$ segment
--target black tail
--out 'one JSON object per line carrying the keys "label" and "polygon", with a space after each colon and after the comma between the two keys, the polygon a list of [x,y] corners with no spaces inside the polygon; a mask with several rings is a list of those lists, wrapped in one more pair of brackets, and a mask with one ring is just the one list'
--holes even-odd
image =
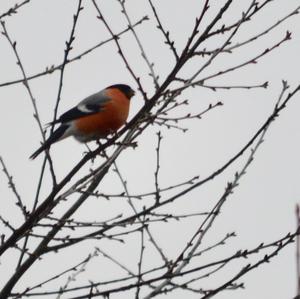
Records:
{"label": "black tail", "polygon": [[67,125],[61,125],[59,128],[54,131],[41,147],[34,152],[30,157],[30,159],[34,159],[41,153],[45,150],[50,148],[51,145],[59,140],[63,135],[68,127]]}

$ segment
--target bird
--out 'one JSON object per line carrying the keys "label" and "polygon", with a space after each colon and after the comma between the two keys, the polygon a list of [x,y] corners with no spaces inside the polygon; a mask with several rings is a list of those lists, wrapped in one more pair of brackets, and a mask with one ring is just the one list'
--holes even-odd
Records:
{"label": "bird", "polygon": [[77,141],[85,143],[94,140],[98,140],[106,137],[110,134],[115,133],[119,128],[125,124],[129,113],[130,99],[135,95],[135,91],[128,85],[124,84],[116,84],[107,87],[100,91],[85,98],[76,106],[64,113],[57,119],[49,123],[48,126],[60,125],[30,157],[33,160],[42,152],[49,149],[53,143],[55,143],[72,135]]}

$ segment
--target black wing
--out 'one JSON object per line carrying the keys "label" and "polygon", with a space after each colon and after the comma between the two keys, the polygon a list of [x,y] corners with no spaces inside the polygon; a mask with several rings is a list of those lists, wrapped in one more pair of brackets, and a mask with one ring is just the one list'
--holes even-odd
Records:
{"label": "black wing", "polygon": [[104,107],[106,103],[110,100],[105,94],[103,91],[100,92],[92,95],[88,97],[82,101],[75,107],[69,110],[63,114],[55,121],[49,124],[64,123],[65,123],[79,118],[85,116],[97,113],[101,111]]}
{"label": "black wing", "polygon": [[85,105],[85,109],[84,110],[77,106],[69,110],[60,116],[57,122],[62,122],[62,123],[71,121],[72,120],[85,116],[97,113],[98,112],[101,110],[101,106],[100,108],[99,105]]}

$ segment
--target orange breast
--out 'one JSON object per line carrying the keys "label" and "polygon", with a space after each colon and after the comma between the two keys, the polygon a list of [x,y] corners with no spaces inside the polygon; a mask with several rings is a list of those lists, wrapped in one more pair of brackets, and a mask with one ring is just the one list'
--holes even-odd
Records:
{"label": "orange breast", "polygon": [[123,125],[124,125],[128,116],[130,102],[126,96],[121,92],[117,89],[107,89],[107,95],[112,99],[107,102],[100,112],[88,116],[82,117],[75,122],[76,127],[80,134],[85,135],[87,140],[95,139],[107,136],[107,135],[116,131]]}

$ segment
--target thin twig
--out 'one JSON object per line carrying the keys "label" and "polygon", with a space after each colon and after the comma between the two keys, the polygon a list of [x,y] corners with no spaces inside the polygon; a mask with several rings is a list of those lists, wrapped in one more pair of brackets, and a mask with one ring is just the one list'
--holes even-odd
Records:
{"label": "thin twig", "polygon": [[[300,234],[298,234],[296,238],[296,261],[297,279],[297,294],[296,299],[298,295],[299,299],[300,297]],[[297,229],[299,232],[300,228],[300,208],[298,204],[296,206],[296,215]]]}
{"label": "thin twig", "polygon": [[165,30],[159,17],[156,9],[152,2],[152,0],[148,0],[149,3],[151,7],[153,14],[154,15],[158,25],[157,26],[157,27],[162,33],[165,39],[165,44],[167,44],[170,48],[177,62],[179,60],[179,56],[176,49],[175,44],[175,42],[170,39],[170,32]]}
{"label": "thin twig", "polygon": [[17,200],[16,205],[20,208],[23,215],[26,220],[28,213],[28,212],[25,205],[23,204],[22,199],[16,188],[13,178],[10,174],[6,166],[2,157],[0,155],[0,164],[2,165],[2,169],[8,180],[8,184],[10,189],[11,189]]}
{"label": "thin twig", "polygon": [[26,0],[18,4],[17,2],[13,7],[10,8],[5,12],[0,15],[0,19],[5,18],[3,17],[11,16],[17,13],[19,8],[20,8],[26,4],[30,2],[30,0]]}
{"label": "thin twig", "polygon": [[158,76],[155,72],[154,68],[154,64],[150,62],[150,61],[142,44],[141,40],[135,30],[132,23],[128,13],[126,9],[125,2],[125,0],[118,0],[122,8],[122,12],[125,16],[129,27],[136,41],[141,52],[141,55],[142,57],[145,61],[150,71],[150,76],[152,77],[154,84],[155,88],[158,89],[159,87]]}
{"label": "thin twig", "polygon": [[95,8],[98,13],[98,19],[102,21],[105,26],[113,39],[118,49],[118,52],[122,59],[127,69],[137,84],[139,89],[142,94],[145,101],[147,100],[147,96],[145,91],[140,82],[140,78],[138,77],[137,77],[128,61],[120,45],[118,38],[114,33],[101,12],[101,11],[98,4],[97,6],[96,0],[92,0],[93,3]]}
{"label": "thin twig", "polygon": [[[65,64],[67,65],[73,62],[77,61],[91,53],[95,50],[105,45],[114,40],[114,39],[115,38],[111,37],[107,39],[98,43],[90,48],[73,57],[68,59]],[[54,65],[53,63],[51,66],[45,67],[45,71],[42,71],[33,75],[28,76],[27,79],[29,81],[46,75],[50,75],[56,71],[60,70],[62,66],[62,64]],[[0,87],[12,85],[22,83],[24,79],[18,79],[16,80],[0,83]],[[146,15],[132,25],[134,27],[141,25],[143,22],[149,20],[149,19]],[[119,32],[115,35],[119,38],[130,30],[128,27],[127,28]]]}

